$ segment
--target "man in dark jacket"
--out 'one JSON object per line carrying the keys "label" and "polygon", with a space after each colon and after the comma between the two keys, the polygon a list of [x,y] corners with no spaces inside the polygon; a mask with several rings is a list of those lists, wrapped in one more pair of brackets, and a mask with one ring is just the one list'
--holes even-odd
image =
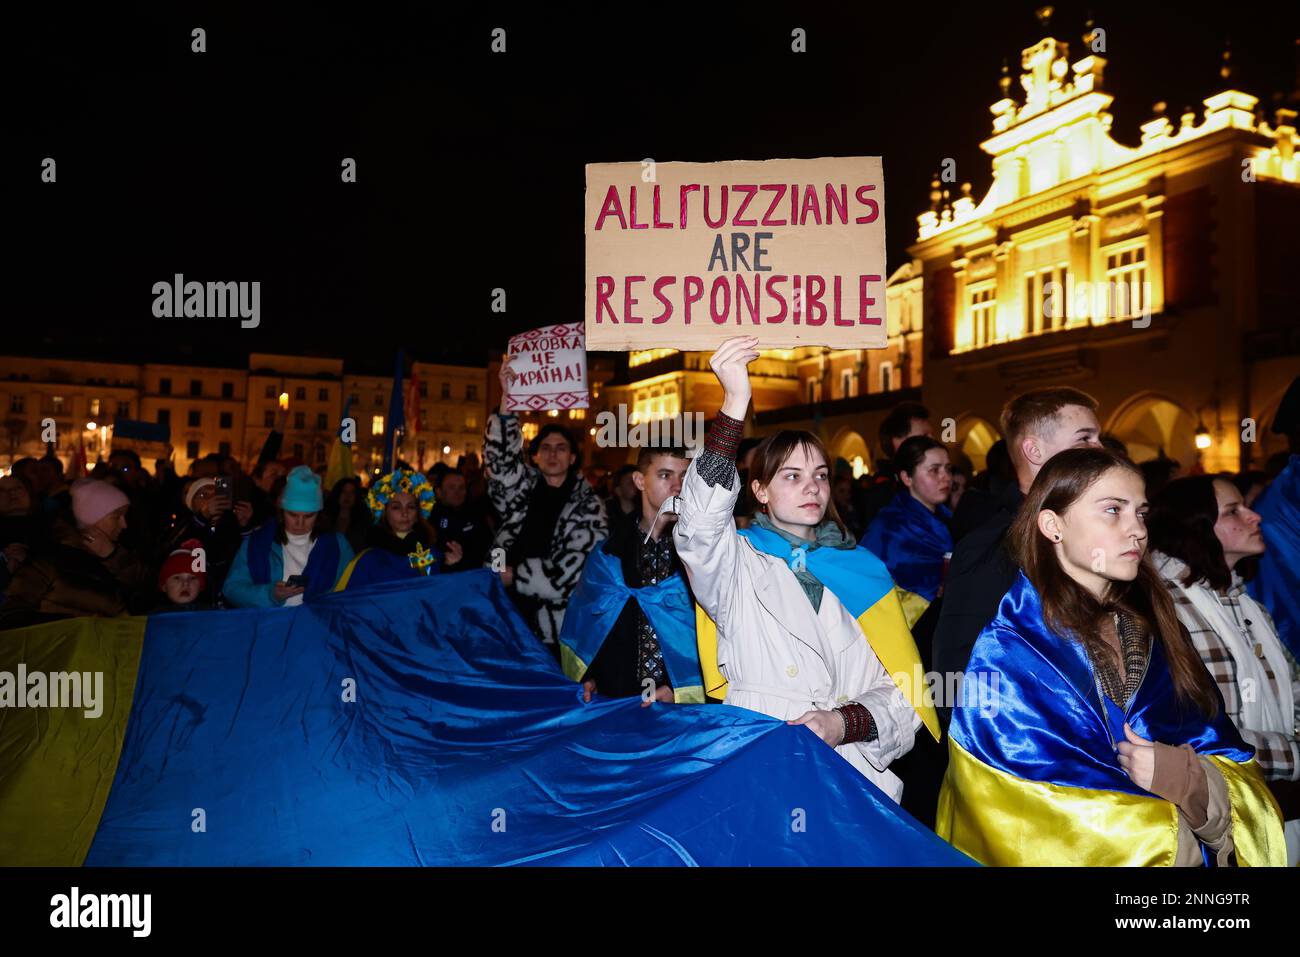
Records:
{"label": "man in dark jacket", "polygon": [[[1004,489],[993,515],[958,543],[951,559],[933,639],[933,664],[944,679],[943,687],[950,687],[947,675],[964,673],[977,637],[996,615],[1002,598],[1016,580],[1017,566],[1005,548],[1005,535],[1040,468],[1057,452],[1076,447],[1100,447],[1100,427],[1096,413],[1097,403],[1090,395],[1069,387],[1050,387],[1029,391],[1012,399],[1002,411],[1001,425],[1018,482]],[[938,710],[946,726],[955,701],[943,700]]]}
{"label": "man in dark jacket", "polygon": [[[620,564],[623,582],[628,588],[641,589],[653,587],[677,575],[685,582],[685,571],[676,552],[671,527],[675,514],[660,515],[661,504],[678,493],[690,462],[683,448],[662,449],[642,448],[634,472],[639,509],[633,520],[613,523],[609,539],[597,547]],[[649,690],[646,682],[653,682],[657,701],[674,701],[660,637],[636,598],[628,598],[582,678],[586,696],[596,692],[611,698],[642,695]],[[684,625],[694,634],[694,618],[692,614]],[[573,622],[563,632],[562,641],[574,632]]]}
{"label": "man in dark jacket", "polygon": [[449,543],[454,541],[461,545],[463,556],[460,561],[444,569],[450,572],[482,567],[487,558],[493,535],[481,511],[467,505],[467,485],[465,477],[459,470],[448,470],[443,476],[437,490],[437,500],[428,519],[437,532],[439,549],[445,552]]}

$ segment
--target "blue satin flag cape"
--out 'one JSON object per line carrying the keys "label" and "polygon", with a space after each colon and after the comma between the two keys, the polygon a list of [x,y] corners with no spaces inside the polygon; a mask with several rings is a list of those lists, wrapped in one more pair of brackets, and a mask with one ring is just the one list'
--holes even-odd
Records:
{"label": "blue satin flag cape", "polygon": [[629,599],[636,601],[654,629],[659,642],[666,670],[677,702],[702,703],[704,699],[702,678],[698,655],[694,606],[684,574],[679,572],[654,585],[632,588],[625,584],[620,560],[598,546],[589,553],[581,579],[568,604],[559,638],[564,670],[575,681],[580,680],[589,668]]}
{"label": "blue satin flag cape", "polygon": [[1147,670],[1125,713],[1103,700],[1084,646],[1047,629],[1037,591],[1022,571],[1001,602],[998,614],[977,639],[950,726],[950,762],[939,807],[938,832],[981,862],[1003,864],[1171,864],[1176,850],[1177,808],[1135,784],[1120,766],[1114,742],[1124,740],[1124,720],[1141,737],[1171,745],[1190,744],[1199,755],[1210,757],[1226,779],[1233,808],[1234,840],[1241,863],[1273,863],[1282,844],[1280,816],[1247,745],[1226,716],[1221,700],[1216,717],[1207,720],[1195,706],[1177,701],[1162,642],[1154,640]]}
{"label": "blue satin flag cape", "polygon": [[946,506],[938,505],[937,514],[930,512],[907,491],[903,489],[875,517],[861,539],[861,545],[882,560],[899,587],[931,601],[935,599],[942,583],[943,555],[953,550],[953,542],[947,521],[951,519],[951,512]]}
{"label": "blue satin flag cape", "polygon": [[906,814],[809,730],[726,705],[642,705],[639,698],[582,702],[580,687],[566,678],[520,617],[495,574],[487,569],[384,583],[328,594],[300,607],[166,614],[148,619],[131,711],[113,784],[86,862],[92,865],[489,865],[518,863],[607,865],[951,865],[971,862]]}

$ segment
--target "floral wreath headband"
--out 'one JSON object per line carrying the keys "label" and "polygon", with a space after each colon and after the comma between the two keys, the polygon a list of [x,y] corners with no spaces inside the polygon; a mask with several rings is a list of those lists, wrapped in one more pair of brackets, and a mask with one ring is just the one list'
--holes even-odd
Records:
{"label": "floral wreath headband", "polygon": [[368,504],[375,522],[379,522],[388,503],[397,493],[408,493],[414,495],[424,518],[428,519],[435,502],[435,494],[432,486],[422,473],[397,467],[393,472],[384,476],[370,487],[367,496]]}

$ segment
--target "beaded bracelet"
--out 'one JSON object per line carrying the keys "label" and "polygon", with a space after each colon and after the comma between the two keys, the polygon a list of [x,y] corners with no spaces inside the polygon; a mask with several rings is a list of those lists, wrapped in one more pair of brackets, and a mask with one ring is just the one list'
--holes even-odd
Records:
{"label": "beaded bracelet", "polygon": [[856,702],[852,702],[839,708],[834,709],[841,715],[845,723],[845,734],[841,744],[875,740],[876,730],[873,717],[866,707]]}

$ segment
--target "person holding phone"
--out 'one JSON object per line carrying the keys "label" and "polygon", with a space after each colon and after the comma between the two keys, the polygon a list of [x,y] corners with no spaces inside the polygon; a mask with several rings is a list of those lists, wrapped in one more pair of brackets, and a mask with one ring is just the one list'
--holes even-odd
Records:
{"label": "person holding phone", "polygon": [[325,505],[320,476],[304,465],[290,471],[279,500],[275,519],[268,521],[245,539],[236,556],[223,590],[228,603],[237,607],[275,607],[300,605],[305,600],[332,590],[353,558],[353,551],[346,538],[334,532],[323,532],[318,526],[319,515]]}
{"label": "person holding phone", "polygon": [[173,515],[170,526],[162,536],[160,552],[155,559],[160,563],[191,539],[197,540],[203,550],[207,569],[207,598],[219,605],[224,584],[252,516],[251,504],[244,501],[234,502],[229,475],[193,479],[185,488],[182,499],[185,507]]}

